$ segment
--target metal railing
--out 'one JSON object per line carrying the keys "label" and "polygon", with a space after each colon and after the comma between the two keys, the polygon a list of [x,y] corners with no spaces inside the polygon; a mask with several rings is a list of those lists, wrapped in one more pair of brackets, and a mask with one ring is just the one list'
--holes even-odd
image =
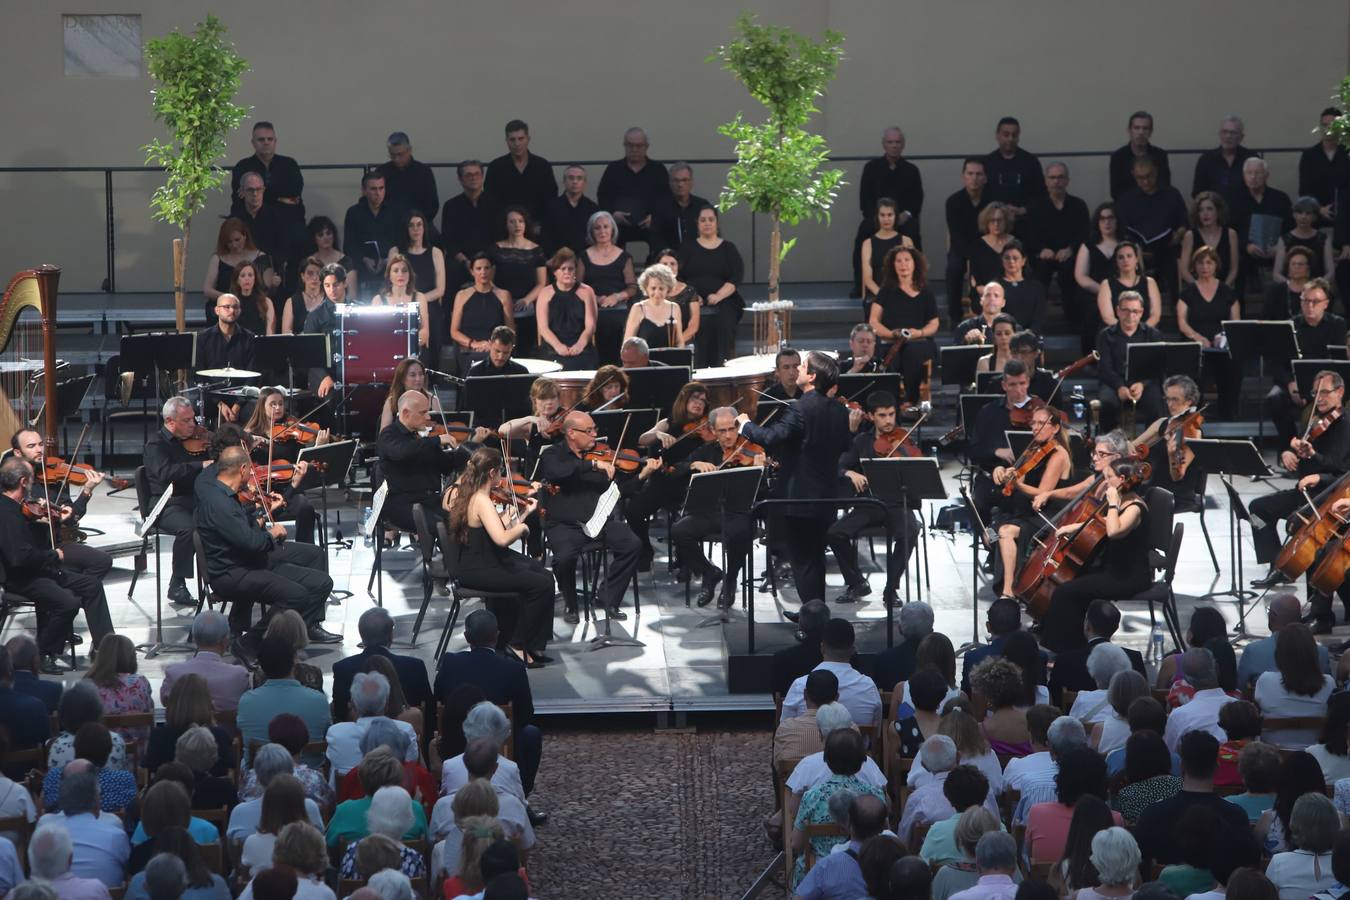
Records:
{"label": "metal railing", "polygon": [[[147,166],[0,166],[0,174],[56,174],[101,173],[104,178],[105,235],[106,276],[103,291],[116,294],[116,247],[114,193],[114,174],[144,174],[164,171],[163,167]],[[1109,158],[1113,150],[1044,151],[1036,155],[1043,161],[1055,159]],[[383,163],[319,163],[300,165],[301,171],[367,171]],[[904,156],[911,163],[928,162],[959,161],[976,154],[919,154]],[[760,214],[751,213],[750,272],[757,272],[757,224]],[[737,161],[729,156],[704,158],[686,158],[682,160],[694,166],[705,165],[729,166]],[[1305,147],[1260,147],[1252,149],[1261,156],[1302,153]],[[608,165],[613,159],[599,160],[580,160],[551,163],[556,171],[572,165],[591,167]],[[831,163],[862,163],[877,157],[873,155],[837,155],[830,158]],[[1168,150],[1169,159],[1198,156],[1213,147]],[[460,162],[423,162],[432,169],[456,169]],[[845,228],[856,228],[851,223]]]}

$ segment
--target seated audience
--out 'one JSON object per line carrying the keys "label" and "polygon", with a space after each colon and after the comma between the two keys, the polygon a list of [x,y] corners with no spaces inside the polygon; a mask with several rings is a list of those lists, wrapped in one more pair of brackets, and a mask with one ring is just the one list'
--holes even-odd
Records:
{"label": "seated audience", "polygon": [[[1056,654],[1055,662],[1048,685],[1052,702],[1059,703],[1062,691],[1067,689],[1080,692],[1092,690],[1098,686],[1088,669],[1087,663],[1089,655],[1096,646],[1110,641],[1118,629],[1121,621],[1120,611],[1111,601],[1098,599],[1090,603],[1084,618],[1083,633],[1087,641],[1086,646],[1065,650]],[[1130,661],[1131,667],[1141,675],[1146,675],[1142,657],[1138,650],[1123,648]]]}
{"label": "seated audience", "polygon": [[[1276,644],[1281,630],[1286,626],[1301,621],[1302,613],[1298,597],[1289,593],[1278,593],[1268,600],[1267,623],[1270,632],[1269,636],[1246,643],[1238,664],[1237,689],[1244,691],[1251,689],[1257,678],[1263,673],[1276,671]],[[1325,645],[1319,643],[1317,647],[1318,662],[1322,673],[1331,673],[1329,654]]]}
{"label": "seated audience", "polygon": [[[451,805],[452,820],[445,826],[444,837],[434,845],[431,862],[431,877],[438,881],[457,871],[465,833],[460,824],[473,817],[484,817],[492,819],[505,834],[506,823],[497,819],[500,807],[497,792],[489,781],[475,780],[468,783],[455,792],[455,798]],[[508,836],[513,840],[519,839],[520,833],[513,833]]]}
{"label": "seated audience", "polygon": [[79,877],[97,879],[109,887],[119,887],[125,882],[132,849],[123,824],[115,815],[100,813],[97,777],[88,763],[81,761],[67,765],[59,791],[60,812],[47,813],[39,819],[38,826],[58,825],[66,829],[73,842],[72,872]]}
{"label": "seated audience", "polygon": [[433,697],[425,662],[418,657],[391,653],[390,649],[394,639],[395,623],[388,611],[380,607],[373,607],[361,615],[358,626],[362,647],[362,653],[347,656],[332,665],[332,703],[335,720],[345,719],[350,713],[349,706],[352,679],[358,672],[369,671],[364,664],[371,656],[382,656],[393,664],[407,702],[413,706],[422,706]]}
{"label": "seated audience", "polygon": [[1242,780],[1238,768],[1238,759],[1243,748],[1248,743],[1261,737],[1261,715],[1255,705],[1244,700],[1229,702],[1220,708],[1219,725],[1228,738],[1220,746],[1215,779],[1215,786],[1229,786],[1241,784]]}
{"label": "seated audience", "polygon": [[1278,635],[1275,654],[1276,670],[1262,673],[1255,682],[1254,698],[1265,719],[1262,737],[1266,742],[1290,749],[1304,748],[1318,737],[1316,730],[1304,728],[1294,729],[1272,728],[1269,719],[1324,716],[1327,711],[1327,701],[1336,685],[1334,679],[1321,671],[1316,651],[1318,644],[1311,629],[1301,623],[1293,623],[1281,629]]}
{"label": "seated audience", "polygon": [[303,807],[310,822],[321,828],[323,821],[320,807],[301,778],[296,774],[301,767],[296,767],[293,756],[287,749],[278,743],[264,744],[257,750],[249,775],[254,778],[254,790],[232,809],[226,831],[230,841],[241,842],[258,832],[267,830],[261,826],[267,790],[275,780],[282,776],[293,777],[300,785],[304,796]]}
{"label": "seated audience", "polygon": [[[322,809],[331,809],[335,802],[334,790],[321,770],[310,766],[301,761],[302,752],[309,741],[309,731],[303,719],[291,713],[282,713],[275,716],[268,725],[268,741],[282,748],[291,760],[283,766],[276,757],[278,767],[271,771],[271,775],[281,772],[294,775],[301,784],[306,797]],[[239,797],[241,801],[260,799],[267,785],[260,772],[260,763],[255,759],[251,768],[244,772],[240,780]]]}
{"label": "seated audience", "polygon": [[[955,743],[961,764],[973,766],[985,775],[992,794],[1000,794],[1003,789],[1002,765],[986,734],[984,727],[973,718],[967,708],[954,703],[948,705],[948,710],[941,718],[937,733],[951,738]],[[921,759],[916,759],[907,777],[909,787],[917,787],[932,779],[933,775],[925,769]]]}
{"label": "seated audience", "polygon": [[1012,900],[1018,893],[1013,877],[1018,871],[1016,843],[1011,836],[1001,831],[991,831],[980,837],[975,849],[975,859],[979,878],[974,886],[951,896],[951,900]]}
{"label": "seated audience", "polygon": [[[292,822],[307,821],[309,817],[307,799],[299,782],[294,776],[283,772],[271,776],[261,799],[261,812],[256,831],[244,838],[239,858],[239,866],[249,878],[270,867],[276,838],[284,828]],[[269,745],[259,751],[257,763],[262,765],[264,752],[275,745]],[[233,827],[226,829],[231,840],[238,840]]]}
{"label": "seated audience", "polygon": [[[917,671],[905,684],[911,706],[911,715],[899,715],[894,721],[894,727],[899,736],[898,752],[900,757],[909,759],[916,756],[923,741],[937,733],[941,720],[939,712],[951,689],[943,675],[936,668],[926,667]],[[892,703],[899,703],[900,697],[893,697]]]}
{"label": "seated audience", "polygon": [[[1081,797],[1090,795],[1106,800],[1106,771],[1103,759],[1085,745],[1058,758],[1059,770],[1056,776],[1056,800],[1032,805],[1026,815],[1026,839],[1027,857],[1033,863],[1058,861],[1064,854],[1064,848],[1075,806]],[[1123,820],[1117,812],[1114,816],[1116,824],[1123,824]]]}
{"label": "seated audience", "polygon": [[1008,636],[1021,629],[1021,608],[1018,602],[1010,598],[1000,598],[991,603],[986,615],[985,630],[989,638],[988,643],[971,649],[964,655],[960,689],[968,694],[971,690],[970,681],[970,674],[979,663],[990,657],[1003,655],[1004,646]]}
{"label": "seated audience", "polygon": [[[1141,731],[1150,731],[1161,734],[1166,727],[1167,715],[1161,703],[1152,696],[1142,696],[1132,701],[1128,709],[1127,722],[1131,734]],[[1120,748],[1107,754],[1106,758],[1109,777],[1113,777],[1123,771],[1125,766],[1125,753],[1123,743]],[[1180,776],[1180,759],[1174,750],[1172,755],[1172,774]]]}
{"label": "seated audience", "polygon": [[825,626],[831,617],[829,608],[823,600],[814,600],[804,603],[799,611],[797,626],[803,638],[790,646],[774,652],[770,662],[771,684],[773,692],[785,696],[795,680],[808,674],[822,663],[821,639]]}
{"label": "seated audience", "polygon": [[[285,827],[277,838],[273,853],[273,869],[263,873],[257,878],[266,878],[273,871],[291,869],[300,884],[294,894],[294,900],[336,900],[336,894],[323,882],[328,865],[328,857],[321,832],[308,823],[294,822]],[[251,881],[239,896],[239,900],[254,900],[254,885]]]}
{"label": "seated audience", "polygon": [[[64,688],[61,682],[40,678],[40,655],[37,643],[32,636],[25,632],[13,636],[3,645],[8,651],[12,668],[12,689],[18,694],[37,699],[42,702],[49,712],[56,712]],[[0,697],[4,696],[4,688],[0,686]]]}
{"label": "seated audience", "polygon": [[[937,872],[932,881],[932,900],[947,900],[953,895],[974,886],[978,880],[979,875],[975,861],[975,852],[979,839],[986,833],[1001,830],[1003,826],[996,816],[978,804],[969,808],[958,816],[953,836],[957,849],[962,855],[960,861],[945,863]],[[1014,875],[1014,881],[1021,882],[1020,872]]]}
{"label": "seated audience", "polygon": [[[304,661],[307,657],[304,651],[309,642],[308,627],[298,612],[293,609],[286,609],[275,612],[269,620],[263,637],[277,637],[285,640],[292,649],[296,660],[292,676],[296,680],[304,687],[323,693],[323,674],[320,668]],[[259,668],[254,670],[252,678],[253,687],[258,687],[267,681],[269,676],[263,669]]]}
{"label": "seated audience", "polygon": [[234,783],[228,778],[210,775],[211,770],[217,765],[219,755],[216,739],[208,728],[198,725],[187,729],[176,743],[175,761],[184,765],[190,770],[195,780],[192,792],[194,809],[218,809],[233,805],[236,793]]}
{"label": "seated audience", "polygon": [[[490,739],[480,737],[469,741],[464,754],[464,764],[470,780],[487,780],[497,794],[499,810],[497,816],[520,836],[520,846],[523,851],[531,850],[535,842],[534,830],[524,804],[517,795],[497,784],[493,778],[499,763],[499,746]],[[454,816],[453,812],[455,794],[451,793],[437,801],[432,813],[430,829],[433,839],[442,839],[448,831]]]}
{"label": "seated audience", "polygon": [[[922,875],[913,882],[920,892],[929,890],[932,878],[928,865],[920,858],[906,856],[907,850],[903,843],[886,831],[865,840],[857,852],[859,868],[869,897],[891,897],[890,872],[901,862]],[[914,877],[906,873],[907,878]]]}
{"label": "seated audience", "polygon": [[[127,713],[154,713],[154,704],[149,683],[145,676],[137,674],[137,658],[135,646],[126,635],[108,634],[103,637],[93,664],[84,678],[96,686],[105,715]],[[117,733],[126,741],[144,741],[148,734],[148,728],[118,728]]]}
{"label": "seated audience", "polygon": [[70,833],[61,825],[47,824],[39,827],[32,835],[27,850],[30,878],[44,880],[60,900],[97,900],[109,897],[107,886],[98,879],[78,876],[72,870],[74,846]]}
{"label": "seated audience", "polygon": [[1154,861],[1166,863],[1176,862],[1179,858],[1175,844],[1171,841],[1172,825],[1180,820],[1185,811],[1195,806],[1214,810],[1219,826],[1233,833],[1245,833],[1248,827],[1246,815],[1243,810],[1214,793],[1213,779],[1216,766],[1219,742],[1214,736],[1203,731],[1187,731],[1180,739],[1178,748],[1181,758],[1183,784],[1181,790],[1171,797],[1149,805],[1140,815],[1135,832],[1138,837],[1145,866]]}
{"label": "seated audience", "polygon": [[216,763],[209,772],[216,776],[224,776],[236,763],[231,732],[215,724],[211,689],[205,676],[195,673],[180,674],[168,699],[164,724],[152,729],[148,748],[140,765],[150,772],[155,772],[161,764],[174,759],[178,741],[189,728],[204,726],[210,729],[218,748]]}
{"label": "seated audience", "polygon": [[223,613],[213,610],[205,610],[194,618],[190,636],[198,651],[188,660],[166,665],[159,693],[160,700],[167,708],[174,687],[180,677],[190,674],[197,674],[205,680],[209,688],[212,705],[217,712],[237,711],[239,698],[250,686],[248,671],[244,666],[226,663],[222,658],[229,648],[230,636],[228,620]]}
{"label": "seated audience", "polygon": [[[806,874],[804,853],[807,841],[804,826],[830,821],[829,800],[835,794],[846,789],[856,795],[869,794],[886,804],[885,788],[864,782],[858,776],[866,757],[865,745],[860,734],[848,728],[840,728],[828,733],[825,743],[824,760],[832,774],[819,784],[806,790],[795,809],[785,810],[785,822],[790,823],[789,842],[797,858],[792,878],[794,890]],[[934,737],[925,743],[925,748],[937,741],[934,753],[940,755],[931,759],[930,771],[947,772],[956,765],[955,745],[947,737]],[[811,847],[818,858],[824,858],[843,838],[819,837],[811,839]],[[906,834],[912,822],[901,822],[901,831]],[[910,815],[911,806],[906,806],[906,816]],[[923,821],[936,821],[937,815]],[[930,790],[932,784],[920,790]]]}
{"label": "seated audience", "polygon": [[[340,864],[340,877],[351,879],[360,877],[357,872],[357,855],[359,847],[374,836],[382,836],[397,842],[413,828],[413,804],[407,791],[401,787],[387,786],[376,791],[367,813],[367,826],[368,836],[359,842],[349,844]],[[399,868],[402,873],[410,878],[424,877],[426,873],[425,864],[421,853],[400,844],[399,849],[400,858]]]}
{"label": "seated audience", "polygon": [[[882,718],[880,695],[875,683],[852,666],[850,662],[855,653],[855,637],[853,625],[846,620],[836,618],[828,621],[823,631],[820,644],[823,661],[815,668],[833,672],[839,681],[839,702],[848,708],[858,725],[879,725]],[[789,718],[804,713],[804,701],[805,675],[793,681],[783,701],[782,718]]]}
{"label": "seated audience", "polygon": [[1144,731],[1130,735],[1125,746],[1126,759],[1125,774],[1127,783],[1117,791],[1112,799],[1112,807],[1121,813],[1128,825],[1134,825],[1145,808],[1154,803],[1170,798],[1183,789],[1182,779],[1171,774],[1171,758],[1164,742],[1156,733]]}
{"label": "seated audience", "polygon": [[954,768],[943,783],[943,795],[954,810],[954,814],[945,819],[932,823],[918,853],[925,861],[935,865],[960,862],[965,858],[957,844],[955,833],[962,814],[972,807],[981,808],[990,790],[990,782],[976,767],[963,763]]}
{"label": "seated audience", "polygon": [[781,719],[773,737],[773,760],[775,767],[781,762],[787,760],[798,760],[810,754],[823,750],[823,740],[816,721],[816,712],[819,707],[837,701],[839,694],[837,677],[831,671],[820,669],[807,674],[803,695],[805,706],[803,713],[797,716]]}
{"label": "seated audience", "polygon": [[[76,735],[74,750],[77,760],[84,760],[91,764],[97,772],[100,797],[100,807],[103,812],[122,814],[135,801],[138,789],[135,777],[130,771],[109,768],[106,763],[112,747],[112,733],[102,723],[90,722],[82,726]],[[59,790],[64,769],[50,769],[42,781],[42,801],[45,809],[59,809]]]}
{"label": "seated audience", "polygon": [[1110,718],[1111,712],[1108,690],[1112,679],[1117,673],[1132,670],[1129,659],[1122,647],[1108,643],[1101,643],[1092,648],[1087,659],[1087,668],[1095,689],[1079,691],[1069,713],[1084,722],[1085,727],[1089,728]]}
{"label": "seated audience", "polygon": [[126,900],[161,900],[163,883],[170,877],[181,879],[183,900],[230,900],[232,893],[224,878],[210,870],[197,843],[185,829],[167,826],[155,840],[160,852],[150,859],[143,870],[135,875],[128,884],[125,896]]}
{"label": "seated audience", "polygon": [[[49,746],[47,752],[47,769],[59,768],[77,758],[74,749],[75,734],[88,722],[102,722],[103,708],[96,686],[86,680],[81,680],[66,690],[61,699],[58,709],[59,732]],[[109,767],[128,770],[129,766],[125,743],[121,736],[112,732],[112,748],[107,761]],[[45,724],[48,718],[45,709],[39,714]],[[6,718],[6,722],[16,722],[19,720]],[[23,749],[21,744],[14,749]]]}
{"label": "seated audience", "polygon": [[262,640],[256,660],[268,681],[242,695],[239,702],[237,724],[246,748],[252,742],[266,742],[268,725],[278,713],[295,713],[306,722],[311,742],[323,740],[331,723],[327,699],[320,691],[302,686],[295,676],[296,652],[292,644],[283,638],[275,635]]}
{"label": "seated audience", "polygon": [[1342,830],[1336,837],[1333,844],[1331,865],[1334,882],[1330,887],[1312,895],[1311,900],[1338,900],[1350,891],[1350,830]]}
{"label": "seated audience", "polygon": [[500,821],[488,816],[472,816],[460,821],[464,840],[459,850],[458,864],[452,876],[444,882],[443,895],[448,900],[469,894],[474,891],[483,891],[485,885],[482,868],[483,857],[488,848],[506,839]]}
{"label": "seated audience", "polygon": [[1059,798],[1058,777],[1060,762],[1070,753],[1087,747],[1087,736],[1081,722],[1070,716],[1060,716],[1053,721],[1047,730],[1047,738],[1050,755],[1054,765],[1028,775],[1021,780],[1021,797],[1013,813],[1013,822],[1025,823],[1028,811],[1037,804],[1054,802]]}
{"label": "seated audience", "polygon": [[1096,874],[1097,884],[1079,889],[1071,900],[1100,900],[1104,898],[1129,898],[1134,892],[1134,885],[1137,878],[1140,859],[1139,849],[1134,836],[1124,829],[1114,826],[1100,831],[1091,838],[1091,852],[1088,862]]}
{"label": "seated audience", "polygon": [[1026,723],[1025,709],[1033,705],[1035,700],[1035,684],[1028,685],[1025,674],[1019,666],[1002,656],[984,660],[971,674],[970,681],[976,697],[981,697],[987,702],[989,710],[980,726],[994,752],[1011,756],[1024,756],[1032,752],[1031,736]]}
{"label": "seated audience", "polygon": [[[462,730],[467,744],[481,738],[487,740],[494,746],[501,747],[505,745],[510,736],[510,725],[501,709],[492,703],[484,701],[475,705],[465,717]],[[524,804],[526,800],[517,763],[507,757],[499,755],[497,768],[492,777],[493,785],[509,792]],[[445,761],[441,768],[440,794],[445,795],[452,794],[471,780],[462,753]]]}
{"label": "seated audience", "polygon": [[1231,699],[1220,686],[1214,656],[1208,648],[1194,646],[1183,654],[1179,670],[1182,676],[1195,690],[1194,696],[1183,706],[1176,709],[1168,716],[1164,736],[1170,750],[1178,750],[1181,739],[1189,732],[1200,731],[1208,733],[1218,741],[1225,737],[1218,724],[1218,711]]}
{"label": "seated audience", "polygon": [[1204,807],[1193,807],[1186,810],[1176,822],[1165,823],[1169,830],[1167,834],[1175,848],[1175,861],[1161,868],[1157,880],[1179,896],[1187,897],[1213,890],[1216,880],[1211,869],[1215,836],[1220,831],[1215,811]]}
{"label": "seated audience", "polygon": [[1273,807],[1259,819],[1254,829],[1256,835],[1262,842],[1263,850],[1271,854],[1289,851],[1294,849],[1291,839],[1291,817],[1294,804],[1303,794],[1324,792],[1325,788],[1320,767],[1313,756],[1303,751],[1284,752],[1276,785],[1276,795]]}
{"label": "seated audience", "polygon": [[1150,696],[1148,685],[1144,676],[1132,669],[1115,672],[1111,678],[1105,694],[1109,712],[1105,719],[1099,721],[1091,728],[1090,745],[1106,758],[1117,749],[1122,749],[1131,732],[1128,716],[1129,709],[1136,699]]}
{"label": "seated audience", "polygon": [[1058,707],[1046,704],[1038,704],[1026,710],[1025,717],[1030,740],[1031,752],[1023,756],[1009,758],[1002,771],[1004,789],[1021,791],[1025,780],[1032,777],[1052,777],[1056,769],[1049,748],[1047,732],[1051,725],[1062,714]]}
{"label": "seated audience", "polygon": [[[367,796],[339,803],[327,825],[327,843],[335,848],[344,837],[349,841],[358,839],[368,834],[366,816],[371,804],[374,793],[382,787],[391,786],[401,786],[403,775],[402,764],[388,749],[382,746],[370,752],[357,766]],[[413,825],[402,837],[407,840],[427,836],[427,823],[425,813],[420,804],[409,804],[413,807],[414,820]]]}
{"label": "seated audience", "polygon": [[[361,761],[362,756],[359,748],[362,737],[373,721],[386,718],[390,689],[389,681],[383,674],[371,673],[358,673],[352,680],[350,707],[354,721],[336,723],[327,729],[327,756],[336,777],[342,778]],[[405,749],[405,760],[414,762],[419,759],[417,734],[412,725],[398,720],[389,720],[406,733],[410,742]]]}
{"label": "seated audience", "polygon": [[1294,850],[1273,854],[1265,874],[1279,889],[1280,900],[1303,900],[1316,892],[1330,888],[1337,879],[1333,871],[1332,849],[1341,826],[1339,817],[1331,800],[1319,793],[1309,793],[1297,799],[1290,816],[1290,835]]}
{"label": "seated audience", "polygon": [[[384,717],[377,717],[371,721],[361,740],[360,751],[363,757],[378,747],[384,747],[401,760],[404,771],[402,787],[418,802],[429,809],[438,795],[435,782],[430,772],[418,761],[407,761],[411,746],[415,752],[416,745],[399,726],[403,723]],[[358,769],[354,768],[340,781],[337,798],[339,802],[365,796]]]}
{"label": "seated audience", "polygon": [[823,900],[827,898],[862,896],[867,889],[863,876],[860,857],[864,842],[882,833],[887,823],[887,809],[884,800],[869,794],[859,794],[853,798],[848,808],[847,821],[849,838],[844,852],[832,853],[820,859],[795,889],[795,896],[808,900]]}
{"label": "seated audience", "polygon": [[[166,773],[158,775],[157,780],[148,788],[141,801],[141,818],[131,839],[132,850],[128,864],[128,874],[141,871],[150,858],[159,852],[158,837],[165,830],[174,827],[185,829],[199,844],[220,843],[220,835],[215,825],[191,815],[191,795],[184,783]],[[168,763],[162,769],[169,769],[176,764]],[[183,772],[184,777],[192,777]]]}
{"label": "seated audience", "polygon": [[[1097,835],[1115,827],[1111,809],[1098,797],[1086,794],[1076,803],[1070,820],[1062,857],[1049,871],[1048,883],[1057,889],[1057,896],[1071,895],[1080,890],[1089,890],[1098,883],[1098,875],[1091,860],[1093,839]],[[1138,858],[1136,845],[1135,850],[1136,867]]]}
{"label": "seated audience", "polygon": [[[804,792],[819,785],[830,778],[832,772],[822,751],[802,758],[788,778],[787,785],[792,795],[790,804],[800,798]],[[830,734],[837,730],[858,731],[846,707],[837,702],[822,705],[817,711],[816,718],[820,734],[827,745]],[[857,774],[862,781],[883,788],[887,782],[884,775],[871,757],[867,756],[863,761],[861,770]]]}
{"label": "seated audience", "polygon": [[1256,741],[1251,741],[1244,746],[1238,756],[1238,769],[1244,789],[1242,793],[1228,795],[1225,799],[1237,805],[1247,813],[1250,822],[1254,824],[1274,805],[1276,787],[1283,759],[1276,747]]}

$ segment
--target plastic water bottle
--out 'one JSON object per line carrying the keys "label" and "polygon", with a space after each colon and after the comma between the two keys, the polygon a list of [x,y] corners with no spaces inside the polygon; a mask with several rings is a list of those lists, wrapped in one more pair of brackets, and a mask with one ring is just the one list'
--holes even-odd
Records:
{"label": "plastic water bottle", "polygon": [[1161,626],[1155,624],[1152,630],[1150,645],[1153,659],[1160,662],[1163,657],[1164,647],[1164,635]]}
{"label": "plastic water bottle", "polygon": [[361,530],[365,547],[373,547],[373,540],[369,530],[369,527],[373,512],[371,507],[368,506],[363,508],[361,516]]}

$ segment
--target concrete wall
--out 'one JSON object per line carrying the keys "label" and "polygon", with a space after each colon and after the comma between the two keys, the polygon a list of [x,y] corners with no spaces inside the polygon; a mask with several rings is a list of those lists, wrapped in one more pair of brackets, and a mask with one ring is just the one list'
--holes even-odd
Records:
{"label": "concrete wall", "polygon": [[[340,0],[238,0],[215,10],[254,69],[245,76],[240,101],[277,123],[281,151],[306,163],[381,161],[386,133],[405,128],[423,161],[445,161],[503,153],[501,125],[514,116],[530,122],[536,151],[556,162],[616,158],[625,126],[644,124],[659,159],[727,157],[731,148],[715,126],[754,104],[730,75],[703,60],[728,34],[739,7],[714,0],[691,0],[679,5],[578,0],[564,5],[525,0],[504,4],[395,0],[377,7]],[[1156,143],[1171,149],[1214,146],[1219,116],[1233,110],[1245,118],[1250,147],[1304,146],[1332,89],[1350,68],[1350,6],[1342,0],[1302,0],[1296,21],[1279,19],[1273,6],[1251,0],[1139,0],[1129,6],[1050,0],[1014,5],[985,0],[955,2],[784,0],[749,4],[771,21],[815,34],[828,27],[845,33],[847,57],[816,121],[837,155],[878,153],[880,128],[894,122],[906,128],[910,155],[988,152],[997,116],[1015,113],[1023,122],[1023,145],[1037,153],[1108,150],[1122,144],[1128,112],[1143,106],[1157,117]],[[215,6],[195,0],[86,0],[75,8],[16,0],[1,0],[0,58],[7,88],[0,96],[0,120],[8,124],[0,149],[0,166],[142,164],[141,146],[159,131],[149,115],[149,79],[74,79],[63,76],[61,12],[142,14],[145,37],[191,26]],[[97,290],[104,275],[104,177],[100,174],[0,174],[0,204],[9,221],[0,249],[0,275],[45,260],[65,266],[64,290]],[[169,228],[150,220],[146,203],[160,176],[134,173],[114,176],[118,290],[161,290],[170,286]],[[862,163],[846,163],[851,183],[840,196],[834,228],[805,227],[784,275],[789,280],[843,279],[857,215],[856,179]],[[929,199],[923,228],[931,256],[938,257],[944,240],[941,199],[959,186],[957,162],[920,162]],[[358,192],[355,172],[309,172],[306,206],[339,220]],[[199,283],[226,200],[222,193],[196,221],[188,283]],[[1071,191],[1094,203],[1105,195],[1105,158],[1074,160]],[[751,217],[740,209],[724,219],[727,235],[751,258]],[[696,193],[715,197],[726,167],[696,166]],[[1275,185],[1294,190],[1295,157],[1272,155]],[[247,123],[231,140],[227,164],[249,153]],[[760,223],[755,277],[765,276],[767,235]],[[1172,164],[1186,190],[1194,157],[1177,157]],[[458,191],[452,170],[440,173],[442,198]]]}

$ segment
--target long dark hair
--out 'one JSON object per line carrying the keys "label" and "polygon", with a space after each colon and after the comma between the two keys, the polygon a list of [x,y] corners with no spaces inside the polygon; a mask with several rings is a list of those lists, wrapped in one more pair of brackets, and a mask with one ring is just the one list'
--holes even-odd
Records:
{"label": "long dark hair", "polygon": [[[231,291],[240,299],[241,305],[247,299],[253,302],[265,326],[267,315],[271,302],[263,282],[263,275],[261,267],[254,261],[244,261],[235,267],[231,282]],[[239,277],[241,270],[247,267],[254,271],[254,286],[253,291],[247,298],[243,295]]]}
{"label": "long dark hair", "polygon": [[1282,762],[1277,779],[1276,796],[1274,808],[1287,836],[1291,836],[1290,818],[1295,803],[1304,793],[1323,793],[1325,789],[1325,781],[1320,765],[1315,757],[1302,750],[1289,753]]}
{"label": "long dark hair", "polygon": [[180,826],[169,826],[160,830],[154,838],[155,853],[168,853],[182,860],[187,873],[188,888],[210,888],[213,883],[212,874],[206,863],[197,843],[186,829]]}
{"label": "long dark hair", "polygon": [[926,286],[926,282],[928,265],[924,254],[915,248],[902,245],[897,245],[888,252],[883,262],[882,281],[882,289],[889,287],[898,289],[899,283],[895,270],[895,259],[899,254],[904,253],[910,255],[915,265],[912,281],[915,291],[922,291]]}
{"label": "long dark hair", "polygon": [[1323,689],[1324,677],[1320,669],[1317,643],[1308,626],[1296,622],[1285,626],[1278,633],[1275,650],[1275,661],[1285,688],[1293,694],[1305,696],[1313,696]]}
{"label": "long dark hair", "polygon": [[1028,706],[1036,704],[1036,694],[1043,666],[1038,642],[1030,633],[1018,630],[1006,636],[1002,656],[1017,665],[1022,672],[1023,686],[1021,705]]}
{"label": "long dark hair", "polygon": [[1100,885],[1100,876],[1091,861],[1092,841],[1097,833],[1115,825],[1111,810],[1101,798],[1088,794],[1079,798],[1074,807],[1061,862],[1066,863],[1065,878],[1066,885],[1072,890],[1094,887]]}
{"label": "long dark hair", "polygon": [[470,498],[481,488],[488,484],[493,473],[502,466],[502,456],[499,450],[487,447],[480,447],[471,457],[464,470],[459,477],[450,502],[450,529],[453,539],[461,543],[467,543],[468,537],[467,509]]}
{"label": "long dark hair", "polygon": [[[670,424],[674,429],[682,429],[684,425],[694,422],[694,417],[689,414],[688,409],[689,399],[698,394],[703,394],[705,409],[704,414],[705,418],[711,411],[708,407],[707,399],[708,393],[706,386],[696,381],[691,381],[682,387],[678,393],[672,405]],[[676,437],[680,437],[679,433],[671,432]]]}

